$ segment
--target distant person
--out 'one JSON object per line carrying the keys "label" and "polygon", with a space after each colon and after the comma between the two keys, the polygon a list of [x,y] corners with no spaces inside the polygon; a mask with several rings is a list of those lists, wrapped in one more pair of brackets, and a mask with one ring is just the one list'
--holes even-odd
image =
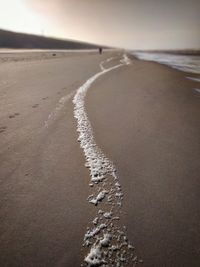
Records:
{"label": "distant person", "polygon": [[101,46],[99,49],[99,54],[103,54],[102,53],[103,50]]}

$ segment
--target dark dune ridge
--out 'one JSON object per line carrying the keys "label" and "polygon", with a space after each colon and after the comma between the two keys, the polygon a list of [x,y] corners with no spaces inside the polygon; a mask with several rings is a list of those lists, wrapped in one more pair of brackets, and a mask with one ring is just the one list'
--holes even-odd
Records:
{"label": "dark dune ridge", "polygon": [[35,49],[94,49],[98,47],[97,45],[81,42],[69,40],[63,40],[34,35],[19,33],[9,31],[1,30],[0,31],[0,48],[14,48]]}

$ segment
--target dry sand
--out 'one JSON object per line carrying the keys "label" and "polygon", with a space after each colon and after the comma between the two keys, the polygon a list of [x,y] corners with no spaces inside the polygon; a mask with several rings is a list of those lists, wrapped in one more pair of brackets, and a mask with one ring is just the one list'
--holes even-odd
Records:
{"label": "dry sand", "polygon": [[[95,209],[86,200],[89,193],[89,172],[84,166],[84,157],[77,141],[76,124],[73,114],[72,96],[76,89],[90,77],[99,71],[99,62],[114,55],[109,52],[103,55],[91,54],[73,55],[46,60],[28,60],[21,62],[9,62],[0,64],[0,148],[0,176],[1,180],[0,217],[0,266],[23,267],[65,266],[72,267],[80,266],[84,256],[81,251],[82,242],[88,222],[94,217]],[[98,79],[88,92],[86,106],[89,118],[92,124],[97,143],[116,165],[125,196],[123,206],[122,223],[127,226],[128,236],[147,267],[200,266],[200,246],[199,177],[200,169],[199,158],[200,154],[199,143],[199,98],[192,89],[196,83],[185,79],[186,75],[158,64],[133,60],[133,64],[108,73]],[[56,110],[62,97],[66,100],[65,105]],[[113,60],[107,66],[117,63]]]}

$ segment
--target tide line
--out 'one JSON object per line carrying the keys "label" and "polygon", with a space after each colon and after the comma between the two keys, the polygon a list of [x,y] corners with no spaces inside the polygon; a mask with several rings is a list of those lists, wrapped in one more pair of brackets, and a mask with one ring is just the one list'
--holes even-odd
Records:
{"label": "tide line", "polygon": [[[101,62],[100,65],[101,71],[90,78],[78,89],[73,99],[74,107],[74,117],[76,118],[77,122],[78,141],[80,142],[80,146],[83,150],[86,162],[85,165],[90,171],[90,184],[92,193],[88,198],[89,205],[93,205],[97,207],[97,212],[95,217],[88,225],[84,238],[83,243],[86,253],[82,266],[100,266],[104,265],[108,266],[119,267],[127,266],[131,261],[135,264],[140,261],[135,254],[134,248],[130,243],[125,233],[126,227],[120,225],[120,218],[122,201],[124,196],[119,181],[116,171],[116,168],[111,160],[107,158],[101,149],[97,145],[93,134],[93,130],[85,109],[85,98],[88,90],[97,79],[107,73],[124,66],[131,64],[131,60],[125,54],[118,65],[105,69],[103,66],[104,62],[110,61],[111,59]],[[99,206],[103,206],[103,210],[98,208]]]}

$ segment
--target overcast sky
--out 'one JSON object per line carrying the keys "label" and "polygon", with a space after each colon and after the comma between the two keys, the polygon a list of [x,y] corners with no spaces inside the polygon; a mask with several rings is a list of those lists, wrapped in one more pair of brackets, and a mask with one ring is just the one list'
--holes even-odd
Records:
{"label": "overcast sky", "polygon": [[133,49],[139,49],[196,48],[200,48],[200,36],[199,32],[200,26],[200,0],[0,0],[0,28],[46,35],[63,38],[67,38]]}

